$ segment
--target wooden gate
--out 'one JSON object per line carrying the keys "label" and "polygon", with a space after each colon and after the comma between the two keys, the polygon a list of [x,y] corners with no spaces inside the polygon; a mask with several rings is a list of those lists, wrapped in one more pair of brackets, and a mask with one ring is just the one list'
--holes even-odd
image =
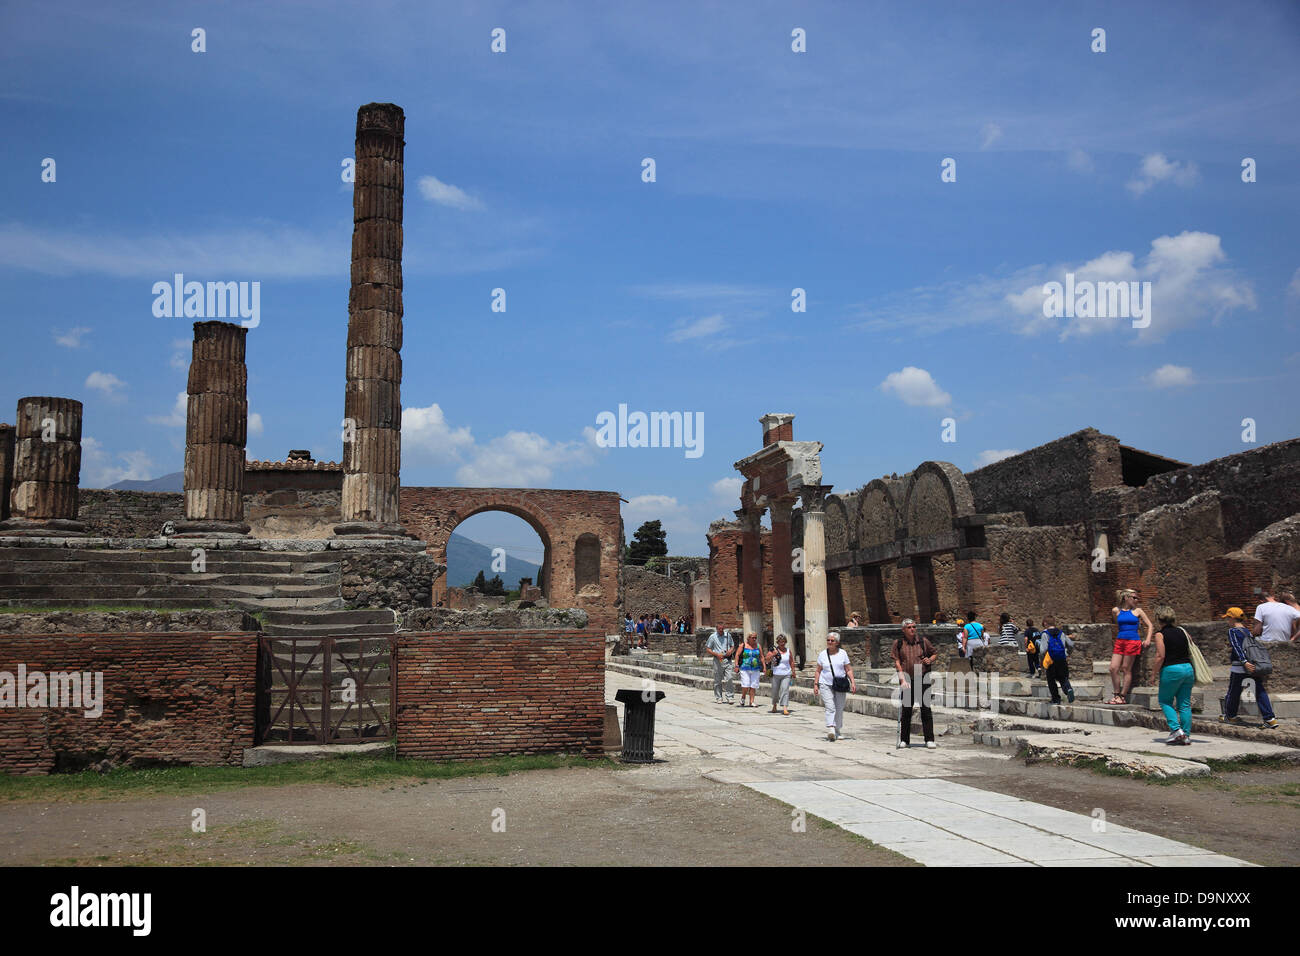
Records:
{"label": "wooden gate", "polygon": [[257,743],[317,744],[346,743],[385,739],[393,736],[394,684],[392,679],[393,639],[387,636],[293,637],[265,636],[259,639],[259,699],[257,703]]}

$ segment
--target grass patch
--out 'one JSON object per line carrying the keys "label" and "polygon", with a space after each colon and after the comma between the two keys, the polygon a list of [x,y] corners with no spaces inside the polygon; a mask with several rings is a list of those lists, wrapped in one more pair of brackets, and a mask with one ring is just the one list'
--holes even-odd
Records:
{"label": "grass patch", "polygon": [[302,784],[354,786],[434,780],[485,775],[503,775],[532,770],[576,767],[610,769],[622,766],[613,760],[560,754],[521,755],[470,761],[442,762],[423,760],[399,760],[392,755],[354,755],[264,767],[179,767],[136,769],[119,768],[104,775],[91,771],[41,776],[0,775],[0,801],[110,799],[134,796],[197,794],[251,787]]}
{"label": "grass patch", "polygon": [[1297,763],[1293,755],[1287,754],[1264,755],[1260,754],[1246,754],[1239,758],[1223,760],[1223,759],[1206,758],[1205,763],[1215,772],[1247,772],[1252,770],[1269,769],[1284,769]]}

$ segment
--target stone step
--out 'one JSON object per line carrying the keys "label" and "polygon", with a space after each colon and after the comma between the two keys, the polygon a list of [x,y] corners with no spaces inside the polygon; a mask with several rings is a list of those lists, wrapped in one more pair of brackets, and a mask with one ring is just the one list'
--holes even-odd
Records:
{"label": "stone step", "polygon": [[11,599],[0,596],[0,607],[15,608],[33,607],[40,608],[85,608],[104,605],[145,610],[206,609],[212,608],[212,601],[201,599],[115,598],[109,602],[96,597],[66,598],[55,601],[44,599]]}
{"label": "stone step", "polygon": [[162,572],[107,572],[70,570],[66,573],[35,574],[24,572],[0,572],[0,592],[16,587],[49,587],[74,583],[83,588],[111,587],[115,586],[216,585],[231,587],[249,587],[286,585],[339,586],[343,577],[336,568],[332,573],[305,575],[273,574],[229,574],[192,572],[187,569]]}
{"label": "stone step", "polygon": [[342,597],[324,598],[288,597],[256,598],[237,598],[224,600],[221,605],[249,611],[271,610],[344,608]]}

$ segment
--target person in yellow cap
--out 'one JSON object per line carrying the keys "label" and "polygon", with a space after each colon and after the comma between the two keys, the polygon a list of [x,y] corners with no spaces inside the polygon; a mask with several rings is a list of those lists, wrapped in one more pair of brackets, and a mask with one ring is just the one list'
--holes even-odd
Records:
{"label": "person in yellow cap", "polygon": [[1242,608],[1233,606],[1222,617],[1229,622],[1229,639],[1232,660],[1230,669],[1228,690],[1219,719],[1222,723],[1241,725],[1246,723],[1238,715],[1242,686],[1247,677],[1255,682],[1256,698],[1264,729],[1275,729],[1279,726],[1266,689],[1266,673],[1259,673],[1263,666],[1272,667],[1267,652],[1256,639],[1254,622],[1248,622]]}

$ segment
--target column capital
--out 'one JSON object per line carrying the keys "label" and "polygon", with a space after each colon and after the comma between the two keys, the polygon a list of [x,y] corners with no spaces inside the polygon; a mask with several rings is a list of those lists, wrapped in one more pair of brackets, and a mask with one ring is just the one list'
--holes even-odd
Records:
{"label": "column capital", "polygon": [[734,512],[741,525],[742,532],[758,533],[760,529],[763,509],[745,509],[741,508]]}
{"label": "column capital", "polygon": [[769,505],[772,520],[775,524],[777,522],[790,523],[794,506],[794,499],[784,498],[782,499],[771,499]]}
{"label": "column capital", "polygon": [[801,487],[800,496],[802,500],[804,513],[824,511],[826,498],[834,485],[822,484],[820,485],[805,485]]}

